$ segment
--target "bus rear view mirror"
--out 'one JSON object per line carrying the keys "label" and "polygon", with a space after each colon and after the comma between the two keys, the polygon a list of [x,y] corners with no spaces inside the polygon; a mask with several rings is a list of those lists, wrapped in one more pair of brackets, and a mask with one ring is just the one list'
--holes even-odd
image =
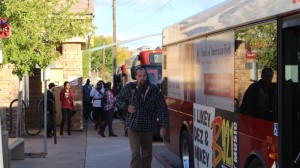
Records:
{"label": "bus rear view mirror", "polygon": [[132,66],[131,69],[131,78],[134,80],[136,80],[135,75],[136,66]]}

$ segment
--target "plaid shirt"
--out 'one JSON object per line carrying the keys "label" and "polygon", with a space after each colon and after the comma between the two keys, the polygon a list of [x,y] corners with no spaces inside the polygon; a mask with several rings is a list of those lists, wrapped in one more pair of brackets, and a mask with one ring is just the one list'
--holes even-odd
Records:
{"label": "plaid shirt", "polygon": [[110,90],[107,90],[105,93],[106,98],[107,102],[105,103],[104,110],[108,110],[107,111],[113,108],[114,108],[115,100],[115,98]]}
{"label": "plaid shirt", "polygon": [[168,125],[168,115],[166,103],[162,94],[158,88],[154,85],[149,85],[148,89],[145,94],[145,96],[142,95],[140,91],[136,87],[136,83],[129,83],[123,88],[117,96],[117,100],[116,103],[118,107],[127,111],[129,105],[131,104],[135,106],[136,112],[134,113],[126,113],[126,127],[138,131],[143,131],[150,132],[154,130],[157,117],[159,117],[160,123],[162,128],[166,128]]}

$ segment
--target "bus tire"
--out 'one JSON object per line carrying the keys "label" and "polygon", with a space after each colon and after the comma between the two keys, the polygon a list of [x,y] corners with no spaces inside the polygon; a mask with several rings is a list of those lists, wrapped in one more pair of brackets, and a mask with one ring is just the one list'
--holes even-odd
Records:
{"label": "bus tire", "polygon": [[254,157],[256,158],[252,159],[248,166],[248,168],[265,168],[258,158]]}
{"label": "bus tire", "polygon": [[192,152],[193,150],[191,140],[188,132],[186,131],[188,130],[183,130],[181,134],[180,141],[180,150],[181,166],[183,168],[193,168],[193,161]]}

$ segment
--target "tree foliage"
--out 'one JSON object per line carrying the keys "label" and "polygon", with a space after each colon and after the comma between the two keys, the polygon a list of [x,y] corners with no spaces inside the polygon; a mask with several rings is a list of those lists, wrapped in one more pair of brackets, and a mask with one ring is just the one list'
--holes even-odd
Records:
{"label": "tree foliage", "polygon": [[263,24],[251,27],[237,31],[236,35],[236,39],[240,39],[246,43],[247,45],[247,49],[250,51],[257,51],[257,53],[255,57],[260,64],[264,66],[266,66],[273,69],[273,70],[277,70],[277,24],[275,23],[270,23],[266,24]]}
{"label": "tree foliage", "polygon": [[83,51],[82,60],[82,66],[83,70],[82,68],[83,74],[83,78],[89,78],[89,75],[91,70],[90,66],[91,58],[90,52],[91,53],[90,51]]}
{"label": "tree foliage", "polygon": [[[112,51],[112,47],[105,49],[105,67],[102,67],[103,55],[103,50],[99,50],[92,52],[91,57],[91,65],[92,71],[96,69],[100,72],[105,68],[105,81],[111,81],[111,79],[113,71],[113,64]],[[118,66],[124,63],[125,59],[128,59],[126,58],[130,57],[130,53],[125,49],[118,46],[117,47],[117,51],[116,55],[117,59],[117,64]],[[112,37],[110,36],[106,37],[102,35],[96,35],[98,36],[94,36],[94,41],[95,47],[103,46],[108,44],[112,44]]]}
{"label": "tree foliage", "polygon": [[0,2],[0,18],[8,18],[11,28],[11,36],[5,39],[1,39],[1,43],[3,44],[3,54],[4,64],[9,63],[14,64],[13,74],[14,74],[21,78],[27,73],[32,74],[33,70],[37,64],[44,69],[56,59],[61,53],[53,51],[63,42],[73,37],[85,37],[87,33],[92,31],[91,20],[93,18],[86,16],[87,11],[81,12],[75,12],[71,10],[71,6],[78,2],[74,0],[68,0],[66,1],[60,0],[4,0]]}
{"label": "tree foliage", "polygon": [[121,66],[121,65],[125,64],[125,60],[128,59],[131,55],[130,51],[129,53],[128,50],[125,48],[117,48],[117,66]]}

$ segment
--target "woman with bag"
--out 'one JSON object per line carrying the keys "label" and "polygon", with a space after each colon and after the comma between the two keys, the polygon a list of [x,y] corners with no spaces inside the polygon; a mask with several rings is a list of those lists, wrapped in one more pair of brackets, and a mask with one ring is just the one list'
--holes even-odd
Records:
{"label": "woman with bag", "polygon": [[64,88],[61,90],[60,95],[61,106],[62,118],[60,130],[60,135],[64,135],[63,134],[64,125],[67,117],[68,123],[67,128],[68,131],[68,135],[71,135],[71,120],[72,114],[74,110],[74,104],[73,106],[74,101],[74,97],[73,92],[70,87],[70,83],[67,81],[65,81],[64,84]]}
{"label": "woman with bag", "polygon": [[95,124],[94,128],[97,129],[102,126],[102,121],[104,120],[103,109],[104,105],[103,98],[105,93],[104,86],[104,82],[102,81],[98,81],[95,87],[93,87],[90,93],[90,97],[94,98],[93,99],[93,113],[95,114],[94,118],[95,122]]}

